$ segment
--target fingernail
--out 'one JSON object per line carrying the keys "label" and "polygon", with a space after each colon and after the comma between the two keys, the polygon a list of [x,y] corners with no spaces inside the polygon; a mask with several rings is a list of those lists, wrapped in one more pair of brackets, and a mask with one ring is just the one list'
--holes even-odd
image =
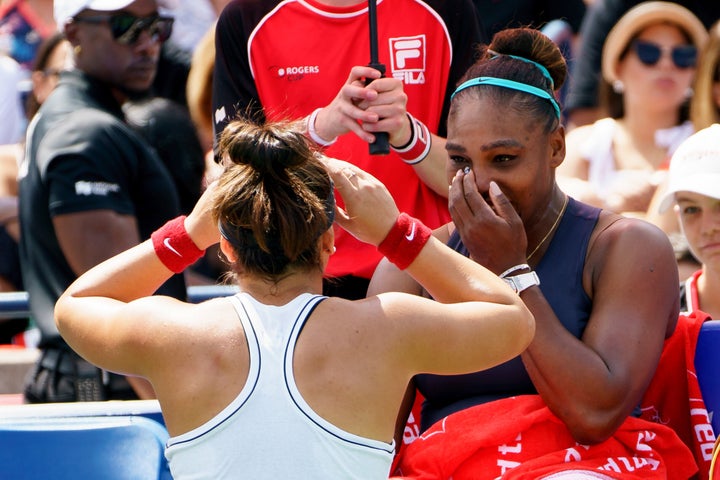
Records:
{"label": "fingernail", "polygon": [[502,192],[498,185],[493,181],[491,181],[489,185],[489,189],[493,196],[497,196],[502,194]]}

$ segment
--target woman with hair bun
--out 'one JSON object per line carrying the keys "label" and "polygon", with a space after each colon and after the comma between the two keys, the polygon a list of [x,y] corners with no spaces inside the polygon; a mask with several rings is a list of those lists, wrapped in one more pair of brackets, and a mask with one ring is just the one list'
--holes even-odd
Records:
{"label": "woman with hair bun", "polygon": [[[189,216],[170,221],[147,241],[91,269],[71,285],[55,306],[58,329],[75,351],[104,369],[146,377],[154,386],[170,436],[166,452],[173,478],[228,479],[232,478],[387,479],[394,451],[393,432],[407,383],[416,373],[460,374],[491,367],[518,355],[531,341],[535,324],[527,308],[506,284],[489,271],[440,243],[419,220],[399,213],[387,189],[373,177],[349,163],[328,159],[325,165],[303,134],[281,124],[254,125],[235,121],[224,130],[219,145],[226,169],[218,182],[211,184]],[[378,246],[380,252],[422,284],[438,301],[391,292],[355,301],[321,295],[324,269],[334,250],[334,221],[363,241]],[[149,296],[174,272],[181,271],[218,241],[241,293],[192,305],[169,297]],[[345,209],[336,208],[333,183],[345,201]]]}
{"label": "woman with hair bun", "polygon": [[[697,469],[691,453],[671,428],[638,418],[642,397],[656,370],[666,336],[670,336],[678,319],[677,270],[671,245],[663,232],[648,223],[583,204],[565,194],[555,182],[555,172],[565,155],[564,131],[555,94],[567,77],[567,67],[556,44],[536,30],[523,28],[500,31],[489,46],[481,46],[477,62],[469,69],[453,95],[448,121],[448,156],[449,206],[453,221],[434,232],[435,237],[489,269],[511,285],[536,318],[536,335],[524,353],[497,367],[466,375],[419,374],[413,381],[422,398],[420,435],[401,451],[397,472],[402,478],[505,479],[570,478],[574,479],[641,478],[689,478]],[[371,281],[370,292],[399,291],[423,295],[422,286],[384,260]]]}

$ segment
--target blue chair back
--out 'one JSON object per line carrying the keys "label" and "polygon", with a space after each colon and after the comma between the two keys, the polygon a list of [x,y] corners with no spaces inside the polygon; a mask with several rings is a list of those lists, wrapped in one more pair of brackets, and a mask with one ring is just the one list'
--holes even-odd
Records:
{"label": "blue chair back", "polygon": [[695,365],[700,387],[716,437],[720,432],[720,320],[707,320],[702,326],[698,338],[695,357]]}
{"label": "blue chair back", "polygon": [[61,480],[70,479],[137,480],[172,479],[164,453],[165,444],[169,436],[165,428],[158,423],[145,417],[133,416],[77,417],[0,419],[0,473],[2,477],[16,480],[50,478]]}

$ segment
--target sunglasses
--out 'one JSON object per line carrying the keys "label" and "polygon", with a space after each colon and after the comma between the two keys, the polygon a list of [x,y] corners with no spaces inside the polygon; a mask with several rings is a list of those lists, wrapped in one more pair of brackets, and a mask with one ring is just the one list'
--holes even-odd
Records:
{"label": "sunglasses", "polygon": [[663,47],[652,42],[640,40],[636,40],[632,43],[632,47],[638,58],[644,65],[651,66],[657,64],[664,52],[669,50],[671,58],[675,66],[680,69],[687,69],[695,66],[697,57],[697,48],[692,45],[682,45],[671,48]]}
{"label": "sunglasses", "polygon": [[73,21],[97,24],[108,23],[113,37],[119,43],[125,45],[134,45],[139,39],[143,31],[147,31],[154,41],[165,42],[171,36],[174,18],[155,15],[147,17],[136,17],[128,13],[121,12],[113,15],[101,15],[95,16],[75,17]]}

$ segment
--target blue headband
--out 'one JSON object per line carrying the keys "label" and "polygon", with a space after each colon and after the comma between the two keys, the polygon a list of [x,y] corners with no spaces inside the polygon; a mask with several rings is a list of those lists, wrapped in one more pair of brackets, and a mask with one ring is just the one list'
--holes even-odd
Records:
{"label": "blue headband", "polygon": [[[554,90],[554,81],[552,77],[546,67],[541,64],[537,62],[523,57],[512,55],[506,54],[502,55],[531,64],[538,68],[546,79],[550,82],[551,90]],[[499,53],[495,55],[500,55]]]}
{"label": "blue headband", "polygon": [[467,81],[458,86],[451,96],[451,100],[461,91],[473,86],[486,85],[492,85],[524,92],[550,101],[559,120],[561,117],[561,113],[559,105],[553,95],[539,88],[516,81],[501,78],[491,77],[477,77]]}

